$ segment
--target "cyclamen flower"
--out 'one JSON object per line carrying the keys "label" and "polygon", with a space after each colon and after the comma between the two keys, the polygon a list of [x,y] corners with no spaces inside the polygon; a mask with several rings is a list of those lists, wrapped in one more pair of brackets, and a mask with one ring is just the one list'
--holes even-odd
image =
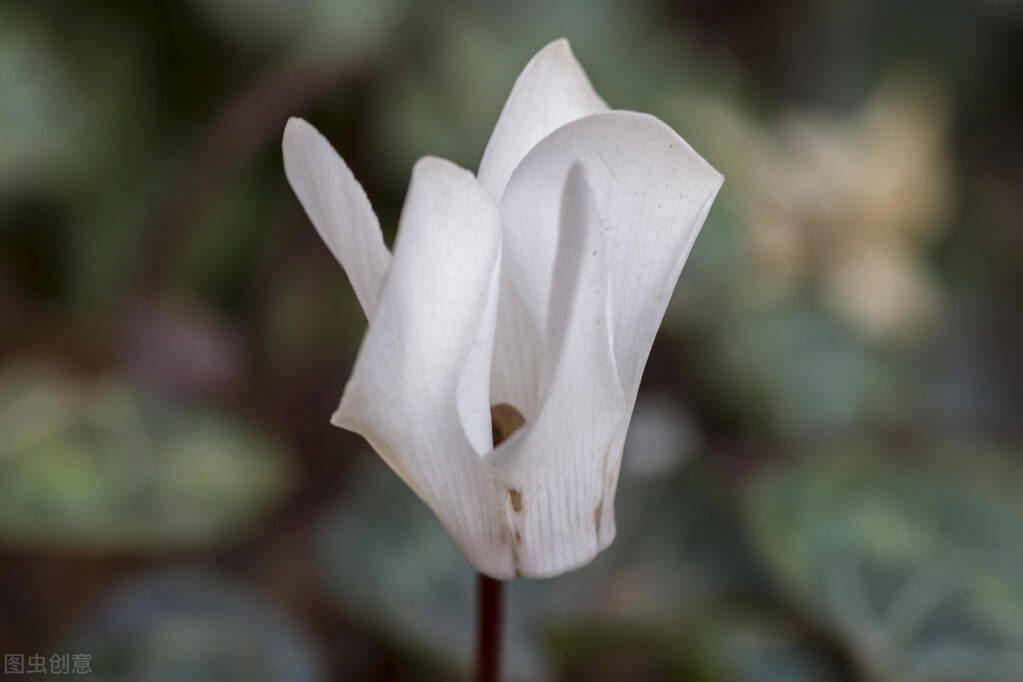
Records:
{"label": "cyclamen flower", "polygon": [[[563,39],[541,49],[519,76],[489,140],[477,176],[441,158],[426,157],[415,163],[392,254],[387,249],[369,200],[345,163],[315,129],[300,119],[289,120],[282,140],[286,175],[309,217],[346,272],[370,324],[332,423],[360,434],[436,514],[477,570],[496,578],[553,576],[586,564],[615,538],[613,504],[625,438],[643,368],[675,283],[724,178],[663,122],[647,114],[610,110],[595,91]],[[514,429],[521,415],[525,422],[495,449],[493,431]]]}

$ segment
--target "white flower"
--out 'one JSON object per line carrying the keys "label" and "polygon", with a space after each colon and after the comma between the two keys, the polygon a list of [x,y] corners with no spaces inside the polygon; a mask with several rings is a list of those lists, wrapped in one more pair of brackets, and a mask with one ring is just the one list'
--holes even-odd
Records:
{"label": "white flower", "polygon": [[[518,78],[489,141],[477,176],[444,160],[427,157],[415,164],[391,257],[368,199],[346,165],[320,133],[300,119],[289,120],[283,142],[286,175],[313,223],[347,273],[370,325],[332,423],[362,434],[388,465],[431,507],[476,569],[496,578],[552,576],[588,563],[615,535],[613,504],[624,440],[647,355],[678,277],[723,178],[664,123],[647,114],[607,110],[564,41],[560,39],[538,52]],[[492,440],[491,405],[511,404],[526,418],[523,426],[495,449]]]}

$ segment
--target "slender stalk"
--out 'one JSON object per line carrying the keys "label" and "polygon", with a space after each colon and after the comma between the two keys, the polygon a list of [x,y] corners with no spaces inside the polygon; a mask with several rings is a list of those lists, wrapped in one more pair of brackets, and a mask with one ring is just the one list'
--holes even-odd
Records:
{"label": "slender stalk", "polygon": [[478,682],[497,682],[499,675],[501,653],[503,596],[503,582],[492,578],[481,573],[477,573],[477,643],[474,680]]}

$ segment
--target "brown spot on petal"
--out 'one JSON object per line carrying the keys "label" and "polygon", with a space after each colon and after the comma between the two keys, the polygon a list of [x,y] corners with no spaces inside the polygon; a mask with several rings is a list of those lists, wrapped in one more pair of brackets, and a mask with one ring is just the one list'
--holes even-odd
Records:
{"label": "brown spot on petal", "polygon": [[[525,417],[514,407],[506,403],[501,403],[491,406],[491,417],[493,446],[495,449],[525,423]],[[514,577],[522,576],[519,567],[518,547],[521,543],[521,532],[515,528],[512,538],[511,549]],[[522,490],[508,488],[508,495],[512,508],[517,514],[522,512]],[[505,524],[501,531],[501,544],[507,543],[509,532],[511,528],[507,515],[502,508],[502,515]]]}
{"label": "brown spot on petal", "polygon": [[522,512],[522,495],[521,491],[513,489],[509,489],[509,495],[512,508],[516,512]]}

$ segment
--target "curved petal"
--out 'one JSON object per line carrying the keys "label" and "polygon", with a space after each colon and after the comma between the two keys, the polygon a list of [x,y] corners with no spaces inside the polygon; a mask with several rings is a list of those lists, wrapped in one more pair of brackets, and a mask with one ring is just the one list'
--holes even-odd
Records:
{"label": "curved petal", "polygon": [[609,292],[608,301],[614,362],[628,411],[612,444],[602,474],[606,489],[599,524],[601,541],[614,535],[613,502],[626,430],[643,370],[657,330],[684,263],[724,178],[666,125],[650,115],[613,110],[568,123],[540,142],[523,160],[511,178],[500,203],[504,227],[503,266],[539,330],[550,328],[549,302],[558,295],[554,283],[558,246],[554,228],[559,223],[557,188],[572,164],[580,163],[593,189],[607,244]]}
{"label": "curved petal", "polygon": [[626,408],[612,351],[608,315],[608,253],[596,200],[580,165],[570,169],[560,202],[560,233],[545,336],[547,341],[539,378],[544,398],[537,415],[487,458],[497,478],[507,489],[505,512],[514,541],[516,572],[529,577],[550,577],[584,564],[614,539],[601,528],[602,507],[607,491],[603,471]]}
{"label": "curved petal", "polygon": [[534,145],[557,128],[580,117],[607,110],[607,105],[596,93],[582,68],[575,58],[567,40],[559,39],[548,44],[533,57],[518,77],[500,115],[482,158],[478,174],[481,183],[495,199],[499,200],[510,177],[520,161]]}
{"label": "curved petal", "polygon": [[[506,102],[483,155],[478,174],[481,183],[497,200],[501,197],[514,170],[530,149],[558,127],[584,116],[607,110],[607,105],[596,93],[565,38],[549,43],[533,57],[520,74]],[[537,385],[539,366],[542,359],[542,329],[537,329],[507,271],[502,276],[495,355],[500,360],[494,363],[492,381],[494,403],[505,402],[514,405],[527,417],[532,417],[538,406]],[[562,188],[563,175],[551,189],[556,195]],[[556,223],[552,225],[551,240],[556,241],[558,232]],[[559,203],[554,202],[551,209],[556,211]]]}
{"label": "curved petal", "polygon": [[663,122],[649,115],[623,111],[612,111],[583,118],[564,126],[545,138],[524,158],[512,177],[499,206],[505,226],[503,261],[538,329],[545,329],[557,248],[558,188],[572,163],[580,163],[594,191],[608,244],[612,336],[621,382],[627,394],[634,394],[651,345],[680,271],[724,178]]}
{"label": "curved petal", "polygon": [[496,307],[496,283],[501,244],[499,214],[493,201],[471,173],[440,159],[424,158],[415,165],[397,235],[393,263],[382,289],[379,305],[363,343],[333,423],[363,435],[386,462],[432,508],[475,567],[499,577],[512,577],[512,564],[506,524],[496,514],[494,482],[475,448],[490,448],[489,357]]}
{"label": "curved petal", "polygon": [[348,167],[326,139],[311,125],[299,118],[291,118],[286,125],[282,144],[285,172],[294,192],[323,240],[346,271],[367,318],[372,319],[376,308],[380,288],[390,263],[390,254],[385,246],[377,218],[362,188]]}

